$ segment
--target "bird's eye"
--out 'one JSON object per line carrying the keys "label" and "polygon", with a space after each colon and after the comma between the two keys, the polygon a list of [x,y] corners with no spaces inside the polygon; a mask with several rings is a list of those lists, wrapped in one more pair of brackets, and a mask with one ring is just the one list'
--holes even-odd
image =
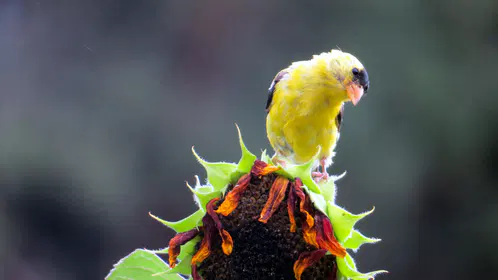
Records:
{"label": "bird's eye", "polygon": [[354,74],[355,76],[359,74],[359,71],[356,67],[352,69],[353,76]]}

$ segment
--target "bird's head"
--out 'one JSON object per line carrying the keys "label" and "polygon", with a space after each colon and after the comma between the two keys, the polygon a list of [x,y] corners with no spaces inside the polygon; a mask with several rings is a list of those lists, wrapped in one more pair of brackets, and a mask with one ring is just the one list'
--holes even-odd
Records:
{"label": "bird's head", "polygon": [[368,92],[369,84],[369,79],[367,71],[359,60],[353,55],[335,49],[326,54],[329,62],[328,68],[334,79],[338,81],[340,86],[344,89],[344,99],[350,101],[355,105],[359,102],[364,93]]}

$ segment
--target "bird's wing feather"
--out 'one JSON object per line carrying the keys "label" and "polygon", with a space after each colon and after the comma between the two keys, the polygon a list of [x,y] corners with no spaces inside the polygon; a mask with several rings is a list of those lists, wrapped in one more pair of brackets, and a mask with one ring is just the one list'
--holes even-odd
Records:
{"label": "bird's wing feather", "polygon": [[340,131],[341,126],[344,116],[344,103],[341,107],[339,112],[335,119],[336,127],[337,125],[337,130]]}
{"label": "bird's wing feather", "polygon": [[269,113],[271,105],[272,105],[273,96],[275,91],[275,88],[278,82],[288,73],[287,70],[283,70],[279,72],[274,79],[271,84],[268,91],[268,97],[265,109],[267,113]]}

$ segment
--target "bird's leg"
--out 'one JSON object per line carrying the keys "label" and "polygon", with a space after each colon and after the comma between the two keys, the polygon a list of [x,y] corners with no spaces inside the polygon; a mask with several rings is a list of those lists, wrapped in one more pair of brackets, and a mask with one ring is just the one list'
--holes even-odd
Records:
{"label": "bird's leg", "polygon": [[323,180],[327,181],[329,177],[329,174],[327,173],[325,165],[326,165],[326,158],[322,158],[321,160],[320,158],[320,164],[322,172],[312,172],[312,176],[315,180],[317,182]]}
{"label": "bird's leg", "polygon": [[282,159],[280,159],[277,155],[276,153],[271,159],[271,160],[274,164],[278,166],[279,165],[283,167],[287,166],[286,165],[286,162]]}

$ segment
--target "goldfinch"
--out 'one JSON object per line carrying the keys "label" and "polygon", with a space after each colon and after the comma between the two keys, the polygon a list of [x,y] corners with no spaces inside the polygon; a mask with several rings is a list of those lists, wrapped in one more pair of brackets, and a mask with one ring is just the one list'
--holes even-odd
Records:
{"label": "goldfinch", "polygon": [[369,83],[367,71],[358,59],[353,55],[334,49],[334,50],[315,55],[310,60],[295,62],[285,69],[279,72],[271,83],[266,108],[267,116],[266,123],[267,135],[271,144],[275,151],[272,162],[284,165],[288,162],[292,164],[300,164],[310,161],[321,148],[315,167],[321,166],[321,172],[314,172],[313,176],[319,180],[328,178],[327,167],[331,164],[335,146],[338,139],[344,112],[344,103],[350,101],[356,106],[364,93],[368,91]]}

